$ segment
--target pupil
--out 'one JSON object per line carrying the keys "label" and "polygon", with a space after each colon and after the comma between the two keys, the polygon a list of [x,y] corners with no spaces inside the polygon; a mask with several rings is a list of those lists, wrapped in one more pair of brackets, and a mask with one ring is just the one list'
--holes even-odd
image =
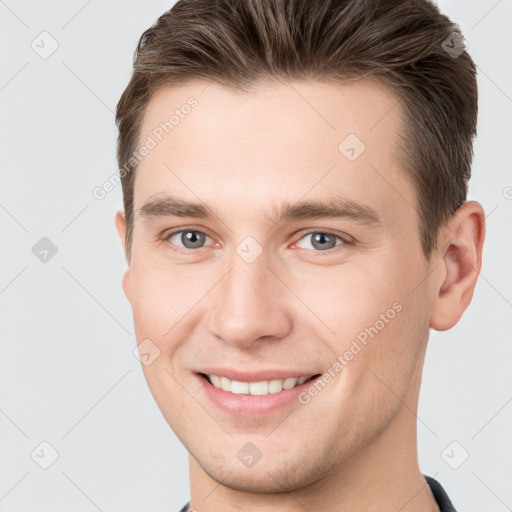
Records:
{"label": "pupil", "polygon": [[313,238],[314,242],[318,242],[320,244],[324,244],[324,245],[320,245],[319,249],[320,248],[325,248],[325,243],[327,241],[328,243],[330,238],[332,243],[332,237],[323,233],[316,233]]}
{"label": "pupil", "polygon": [[200,247],[203,241],[204,235],[199,233],[195,231],[186,231],[182,236],[182,241],[187,248],[195,248]]}

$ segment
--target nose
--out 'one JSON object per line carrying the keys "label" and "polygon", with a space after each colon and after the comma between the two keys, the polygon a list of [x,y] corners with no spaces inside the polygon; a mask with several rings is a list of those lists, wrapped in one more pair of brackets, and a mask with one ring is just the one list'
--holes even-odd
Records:
{"label": "nose", "polygon": [[281,280],[275,275],[279,273],[274,269],[267,268],[268,260],[263,252],[256,260],[249,263],[235,252],[232,259],[230,270],[215,289],[212,299],[213,303],[217,305],[211,313],[209,324],[210,333],[222,339],[225,343],[240,347],[248,348],[254,344],[286,337],[292,328],[292,316],[290,307],[292,303],[288,290]]}

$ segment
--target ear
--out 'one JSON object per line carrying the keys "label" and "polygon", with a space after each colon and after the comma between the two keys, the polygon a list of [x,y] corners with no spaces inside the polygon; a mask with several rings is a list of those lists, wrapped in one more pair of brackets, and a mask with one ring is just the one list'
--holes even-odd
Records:
{"label": "ear", "polygon": [[435,264],[438,269],[434,283],[432,300],[433,304],[429,327],[439,331],[447,330],[456,325],[463,313],[470,304],[481,267],[483,246],[485,234],[485,214],[481,205],[473,200],[464,203],[450,220],[447,226],[442,228],[438,238],[438,248]]}
{"label": "ear", "polygon": [[[116,211],[115,223],[117,232],[124,251],[126,255],[126,223],[125,214],[123,210]],[[122,283],[124,294],[131,303],[131,289],[130,270],[129,265],[128,268],[125,272]],[[128,265],[130,262],[128,260]]]}

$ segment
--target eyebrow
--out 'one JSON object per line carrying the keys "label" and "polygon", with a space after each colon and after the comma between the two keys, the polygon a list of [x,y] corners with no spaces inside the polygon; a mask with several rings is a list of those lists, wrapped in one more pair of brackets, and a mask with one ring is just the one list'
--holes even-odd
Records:
{"label": "eyebrow", "polygon": [[[285,202],[278,208],[274,207],[274,218],[266,217],[274,222],[291,221],[310,219],[347,219],[356,221],[364,224],[377,225],[383,225],[381,217],[376,210],[363,203],[338,196],[334,196],[322,200],[289,202]],[[155,199],[149,199],[140,210],[140,216],[149,221],[160,218],[175,217],[206,219],[211,219],[219,217],[207,203],[185,200],[168,195]]]}

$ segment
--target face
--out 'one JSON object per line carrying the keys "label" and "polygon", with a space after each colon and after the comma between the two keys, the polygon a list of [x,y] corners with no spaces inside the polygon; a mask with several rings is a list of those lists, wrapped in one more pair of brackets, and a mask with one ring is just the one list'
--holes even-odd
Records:
{"label": "face", "polygon": [[[132,306],[137,341],[146,355],[142,368],[151,391],[169,425],[190,453],[196,466],[209,477],[234,489],[258,492],[290,490],[311,484],[342,470],[386,437],[388,445],[414,429],[415,415],[403,411],[413,408],[429,329],[428,267],[421,249],[415,189],[397,159],[398,133],[403,121],[394,96],[380,83],[367,80],[340,85],[311,82],[257,86],[252,93],[232,92],[214,84],[198,83],[160,89],[151,99],[143,119],[141,140],[155,142],[139,164],[135,181],[132,256],[122,285]],[[314,377],[311,381],[295,383],[292,377]],[[172,128],[164,124],[175,112]]]}

